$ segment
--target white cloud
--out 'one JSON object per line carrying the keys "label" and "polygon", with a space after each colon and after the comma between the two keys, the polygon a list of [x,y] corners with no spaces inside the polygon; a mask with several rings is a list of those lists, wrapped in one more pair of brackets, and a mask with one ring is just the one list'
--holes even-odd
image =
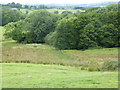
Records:
{"label": "white cloud", "polygon": [[74,3],[80,4],[93,3],[101,2],[110,1],[120,1],[118,0],[0,0],[0,3],[9,3],[14,2],[24,4],[46,4],[50,3],[48,4],[54,3],[61,4],[65,3],[66,4],[76,4]]}

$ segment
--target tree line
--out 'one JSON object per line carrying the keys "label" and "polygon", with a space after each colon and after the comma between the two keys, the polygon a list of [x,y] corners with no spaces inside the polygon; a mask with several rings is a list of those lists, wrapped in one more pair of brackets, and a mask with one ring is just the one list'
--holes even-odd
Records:
{"label": "tree line", "polygon": [[49,7],[43,4],[37,5],[23,5],[19,3],[11,2],[13,3],[3,4],[1,5],[4,7],[11,8],[24,9],[50,9],[54,7]]}
{"label": "tree line", "polygon": [[118,5],[116,4],[112,4],[105,7],[103,7],[91,8],[82,13],[72,13],[54,14],[44,10],[41,10],[35,11],[27,16],[25,19],[22,19],[16,22],[11,22],[4,26],[6,30],[4,35],[5,35],[6,38],[11,38],[14,40],[15,40],[20,43],[45,43],[53,46],[59,49],[86,49],[96,47],[105,47],[110,48],[115,47],[119,47],[119,31],[120,27],[118,21],[119,17],[118,16]]}

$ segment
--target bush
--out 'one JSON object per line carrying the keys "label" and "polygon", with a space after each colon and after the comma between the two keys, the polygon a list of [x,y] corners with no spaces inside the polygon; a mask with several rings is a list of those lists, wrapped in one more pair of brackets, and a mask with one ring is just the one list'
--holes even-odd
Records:
{"label": "bush", "polygon": [[[105,71],[113,71],[118,70],[118,61],[115,61],[111,60],[109,61],[105,61],[102,66],[102,70]],[[120,64],[120,63],[119,62],[119,64]]]}
{"label": "bush", "polygon": [[88,71],[92,72],[93,71],[100,71],[100,67],[90,66],[92,67],[88,67]]}
{"label": "bush", "polygon": [[81,67],[81,70],[87,70],[87,68],[85,67]]}

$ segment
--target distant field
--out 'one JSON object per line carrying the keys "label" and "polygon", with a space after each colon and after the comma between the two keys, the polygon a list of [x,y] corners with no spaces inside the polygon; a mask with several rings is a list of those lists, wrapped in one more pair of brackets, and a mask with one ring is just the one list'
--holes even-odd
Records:
{"label": "distant field", "polygon": [[118,86],[118,73],[116,72],[90,72],[82,70],[79,68],[72,67],[68,66],[55,65],[51,65],[35,64],[24,64],[8,63],[3,63],[3,78],[2,87],[5,88],[117,88]]}
{"label": "distant field", "polygon": [[[77,11],[84,12],[84,10],[80,10],[70,9],[44,9],[52,13],[54,13],[54,11],[59,11],[57,12],[62,13],[64,11],[71,11],[72,13],[76,13]],[[35,10],[24,9],[20,9],[21,12],[26,13],[27,10],[29,13],[30,13],[34,11],[37,11]],[[44,10],[42,9],[37,9],[40,10]]]}
{"label": "distant field", "polygon": [[46,9],[47,11],[55,13],[53,12],[55,11],[59,11],[57,12],[62,13],[64,11],[71,11],[72,13],[76,13],[77,11],[84,12],[84,10],[80,10],[70,9]]}
{"label": "distant field", "polygon": [[28,11],[30,13],[34,11],[34,10],[25,9],[21,9],[19,10],[23,13],[27,13],[25,12]]}

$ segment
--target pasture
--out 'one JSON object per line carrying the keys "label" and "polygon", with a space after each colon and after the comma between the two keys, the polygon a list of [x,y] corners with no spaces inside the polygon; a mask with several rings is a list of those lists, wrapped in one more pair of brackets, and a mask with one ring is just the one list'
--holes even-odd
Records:
{"label": "pasture", "polygon": [[5,88],[117,88],[118,86],[118,73],[116,72],[89,72],[85,70],[81,70],[81,68],[72,67],[68,66],[54,65],[48,65],[38,64],[34,64],[12,63],[3,63],[3,76],[2,87]]}

